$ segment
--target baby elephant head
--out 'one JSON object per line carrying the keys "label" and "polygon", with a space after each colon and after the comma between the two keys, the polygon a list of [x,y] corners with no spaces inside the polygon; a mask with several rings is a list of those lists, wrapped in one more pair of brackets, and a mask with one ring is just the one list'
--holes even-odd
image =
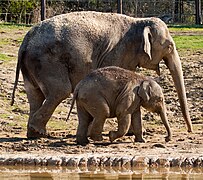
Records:
{"label": "baby elephant head", "polygon": [[142,82],[138,91],[138,94],[141,99],[141,105],[148,110],[152,112],[155,112],[159,114],[161,113],[159,112],[165,110],[164,97],[161,87],[155,81],[151,80],[146,80]]}
{"label": "baby elephant head", "polygon": [[167,141],[171,140],[171,133],[169,125],[166,114],[166,109],[164,101],[164,96],[161,88],[159,85],[159,84],[152,80],[146,80],[142,82],[138,90],[138,95],[141,99],[141,106],[152,112],[154,112],[160,115],[162,121],[167,131],[168,135],[166,138],[166,142]]}

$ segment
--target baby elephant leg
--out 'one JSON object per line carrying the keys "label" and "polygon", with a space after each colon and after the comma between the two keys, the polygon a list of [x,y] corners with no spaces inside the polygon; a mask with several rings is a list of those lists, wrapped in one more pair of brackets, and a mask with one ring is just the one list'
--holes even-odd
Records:
{"label": "baby elephant leg", "polygon": [[110,141],[113,142],[114,140],[123,136],[128,132],[130,126],[131,120],[131,114],[127,114],[126,116],[118,117],[118,130],[116,131],[110,131],[109,136]]}
{"label": "baby elephant leg", "polygon": [[84,145],[88,144],[89,142],[88,138],[87,137],[88,129],[89,125],[93,118],[92,117],[88,112],[84,111],[85,110],[81,108],[77,108],[79,122],[77,130],[76,137],[77,144]]}
{"label": "baby elephant leg", "polygon": [[140,110],[138,110],[132,114],[132,123],[131,121],[132,126],[135,136],[135,142],[145,142],[145,141],[143,137],[143,130],[142,123],[141,114]]}
{"label": "baby elephant leg", "polygon": [[104,126],[105,120],[107,118],[103,117],[100,117],[98,118],[99,117],[95,118],[94,119],[91,125],[90,130],[90,134],[89,134],[91,139],[94,141],[102,141],[103,139],[102,134],[103,128],[103,124]]}

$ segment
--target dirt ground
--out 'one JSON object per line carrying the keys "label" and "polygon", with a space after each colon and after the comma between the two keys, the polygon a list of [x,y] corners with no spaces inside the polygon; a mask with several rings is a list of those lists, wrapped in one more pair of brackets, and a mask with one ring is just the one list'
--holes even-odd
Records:
{"label": "dirt ground", "polygon": [[[144,156],[151,155],[193,156],[194,155],[203,156],[203,86],[202,82],[203,78],[203,49],[197,50],[180,50],[180,54],[183,68],[189,108],[194,129],[194,133],[187,133],[186,127],[181,113],[179,103],[172,79],[166,66],[162,63],[160,64],[161,70],[161,76],[157,78],[163,89],[168,112],[168,118],[173,132],[172,141],[167,143],[163,140],[166,134],[165,128],[156,114],[149,113],[144,110],[142,111],[144,126],[146,130],[144,137],[147,143],[134,143],[134,136],[126,136],[111,144],[108,138],[108,131],[116,128],[117,124],[115,119],[108,119],[104,128],[104,141],[96,143],[92,142],[86,146],[78,146],[75,142],[75,137],[77,125],[77,118],[76,109],[74,108],[69,121],[65,122],[66,117],[70,106],[71,98],[63,101],[56,110],[47,126],[48,131],[50,138],[43,138],[36,140],[28,140],[26,137],[26,127],[29,111],[29,107],[23,85],[22,76],[19,82],[14,106],[10,106],[11,95],[14,81],[17,53],[19,46],[18,39],[24,36],[26,30],[19,28],[18,30],[10,32],[4,31],[0,31],[0,40],[7,38],[13,43],[5,45],[0,45],[0,53],[5,53],[13,60],[7,61],[0,60],[0,154],[32,154],[41,154],[45,155],[56,154],[94,154],[110,154],[122,156],[131,155],[140,155]],[[153,72],[140,69],[140,72],[154,77],[158,77]]]}

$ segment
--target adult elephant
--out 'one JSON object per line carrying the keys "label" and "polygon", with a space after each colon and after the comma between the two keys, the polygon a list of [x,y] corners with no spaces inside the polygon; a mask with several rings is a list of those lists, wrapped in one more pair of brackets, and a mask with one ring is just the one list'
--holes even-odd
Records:
{"label": "adult elephant", "polygon": [[159,74],[159,62],[163,59],[168,67],[173,78],[180,102],[181,109],[189,132],[193,131],[188,109],[182,70],[180,59],[173,40],[165,23],[157,18],[135,18],[124,15],[110,13],[92,12],[75,12],[61,15],[48,19],[33,27],[26,35],[19,50],[16,72],[16,76],[11,105],[14,101],[15,90],[17,85],[20,69],[23,75],[25,88],[30,106],[30,111],[27,129],[27,138],[43,136],[46,132],[46,125],[55,109],[63,99],[67,98],[74,89],[77,83],[87,74],[93,69],[101,67],[114,65],[134,71],[138,66],[154,70]]}

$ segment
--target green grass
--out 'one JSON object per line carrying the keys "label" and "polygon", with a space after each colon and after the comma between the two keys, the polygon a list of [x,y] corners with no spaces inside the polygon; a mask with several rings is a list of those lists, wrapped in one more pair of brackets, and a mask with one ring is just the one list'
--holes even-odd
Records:
{"label": "green grass", "polygon": [[173,38],[175,42],[178,49],[189,49],[194,50],[203,49],[203,35],[194,35],[192,36],[184,35],[182,36],[173,36]]}
{"label": "green grass", "polygon": [[1,53],[0,56],[0,60],[7,61],[13,60],[14,58],[15,57],[11,57],[8,55]]}
{"label": "green grass", "polygon": [[8,38],[3,38],[2,40],[1,38],[0,45],[0,46],[7,45],[9,45],[11,40]]}
{"label": "green grass", "polygon": [[67,122],[60,120],[62,121],[54,120],[50,120],[48,123],[49,130],[50,129],[55,129],[66,130],[68,127]]}
{"label": "green grass", "polygon": [[169,28],[170,31],[175,32],[182,32],[180,31],[189,32],[197,32],[202,31],[203,33],[203,28],[184,28],[180,27],[182,28]]}
{"label": "green grass", "polygon": [[168,25],[168,27],[170,31],[174,31],[175,33],[175,31],[180,32],[181,31],[188,32],[199,31],[203,31],[203,25]]}
{"label": "green grass", "polygon": [[33,25],[18,24],[6,23],[0,23],[0,30],[7,30],[22,29],[26,29],[24,30],[29,29],[31,29],[29,28]]}

